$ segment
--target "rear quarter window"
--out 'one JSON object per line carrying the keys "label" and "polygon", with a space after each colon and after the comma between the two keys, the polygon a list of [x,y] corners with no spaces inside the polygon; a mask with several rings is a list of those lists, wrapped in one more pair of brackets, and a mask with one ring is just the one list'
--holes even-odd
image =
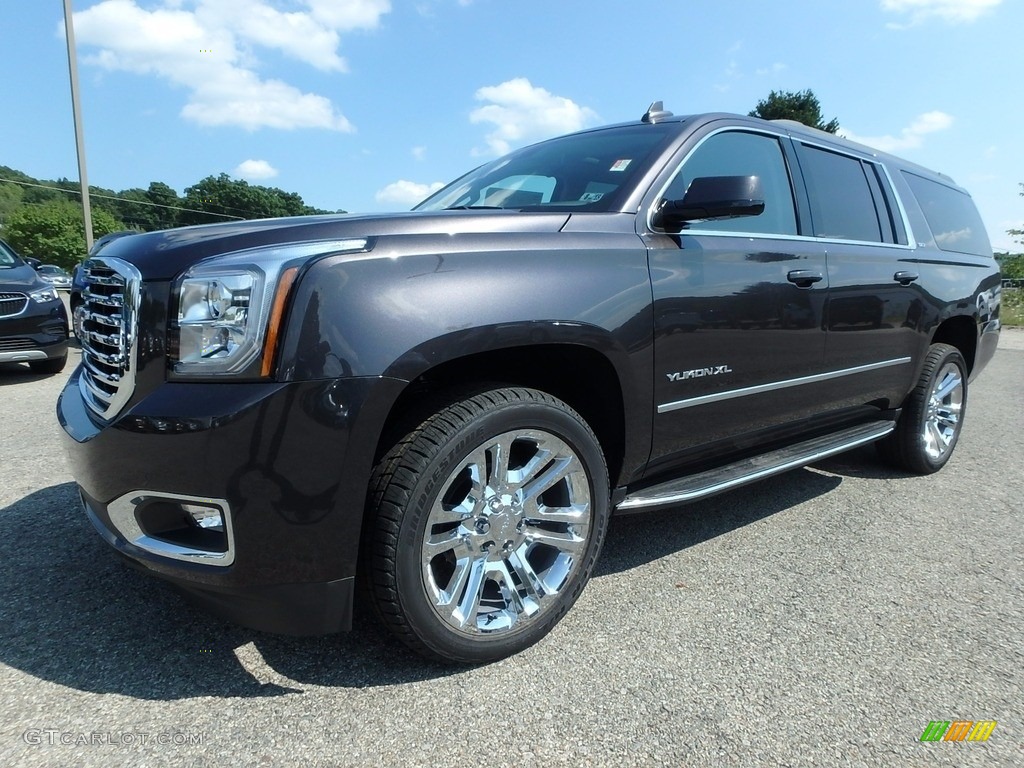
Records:
{"label": "rear quarter window", "polygon": [[992,249],[979,213],[970,196],[959,190],[903,170],[903,175],[921,208],[937,246],[942,250],[984,256],[992,256]]}

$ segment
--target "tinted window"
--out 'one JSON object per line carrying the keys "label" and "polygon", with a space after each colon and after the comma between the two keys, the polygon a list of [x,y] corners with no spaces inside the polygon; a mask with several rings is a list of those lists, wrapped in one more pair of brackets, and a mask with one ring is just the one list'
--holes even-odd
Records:
{"label": "tinted window", "polygon": [[961,191],[904,171],[904,176],[922,209],[937,245],[942,250],[988,256],[992,254],[992,249],[979,214],[971,198]]}
{"label": "tinted window", "polygon": [[864,166],[859,159],[803,144],[800,160],[810,199],[814,235],[825,238],[879,242],[883,240],[878,215]]}
{"label": "tinted window", "polygon": [[777,139],[766,135],[738,132],[727,132],[714,135],[702,143],[686,161],[664,195],[665,199],[674,200],[682,199],[691,182],[697,178],[720,176],[744,176],[755,175],[760,178],[765,199],[765,210],[761,215],[688,224],[686,229],[771,234],[797,234],[797,228],[792,189],[783,153]]}

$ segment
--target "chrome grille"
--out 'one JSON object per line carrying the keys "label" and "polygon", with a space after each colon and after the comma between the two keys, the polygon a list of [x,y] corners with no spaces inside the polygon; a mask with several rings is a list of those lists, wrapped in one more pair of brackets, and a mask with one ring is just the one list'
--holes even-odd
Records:
{"label": "chrome grille", "polygon": [[132,394],[137,363],[137,328],[141,286],[141,276],[133,266],[121,260],[110,258],[92,258],[82,266],[86,286],[82,294],[83,302],[76,310],[82,329],[82,364],[80,388],[86,404],[103,419],[113,418],[129,400]]}
{"label": "chrome grille", "polygon": [[0,317],[8,317],[16,315],[22,312],[25,308],[29,299],[24,293],[14,293],[4,292],[0,294]]}

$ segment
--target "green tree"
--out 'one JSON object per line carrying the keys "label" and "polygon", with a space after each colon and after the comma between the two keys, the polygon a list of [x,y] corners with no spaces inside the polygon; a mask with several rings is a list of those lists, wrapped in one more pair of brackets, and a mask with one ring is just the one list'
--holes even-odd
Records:
{"label": "green tree", "polygon": [[[1020,239],[1024,234],[1024,229],[1008,229],[1007,233],[1018,238],[1018,242],[1024,243],[1024,239]],[[1024,183],[1018,185],[1023,189],[1019,194],[1024,198]]]}
{"label": "green tree", "polygon": [[[217,176],[209,176],[185,190],[185,196],[182,202],[184,207],[205,212],[181,211],[179,218],[181,224],[198,224],[225,220],[224,215],[252,219],[294,216],[330,212],[305,205],[299,194],[286,192],[280,189],[249,184],[246,180],[233,180],[225,172]],[[208,214],[223,214],[216,217]]]}
{"label": "green tree", "polygon": [[809,126],[831,133],[836,133],[840,126],[838,120],[834,118],[825,123],[819,101],[811,90],[807,89],[801,92],[771,91],[767,98],[758,102],[754,110],[747,114],[767,120],[784,119],[795,120]]}
{"label": "green tree", "polygon": [[[86,254],[83,215],[80,206],[68,200],[55,200],[45,203],[23,206],[12,214],[4,224],[4,237],[21,255],[35,258],[46,263],[54,263],[71,270]],[[94,237],[98,238],[108,233],[124,229],[124,224],[102,209],[92,209]]]}
{"label": "green tree", "polygon": [[0,228],[10,215],[22,205],[23,193],[22,187],[14,184],[0,183]]}
{"label": "green tree", "polygon": [[1019,279],[1024,279],[1024,254],[1014,254],[1004,253],[996,256],[1001,271],[1004,278]]}

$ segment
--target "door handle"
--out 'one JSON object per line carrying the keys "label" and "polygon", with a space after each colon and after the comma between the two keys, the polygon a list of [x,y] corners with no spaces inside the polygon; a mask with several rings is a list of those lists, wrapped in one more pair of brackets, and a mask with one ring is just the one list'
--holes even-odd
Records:
{"label": "door handle", "polygon": [[894,274],[893,279],[901,284],[905,286],[915,281],[919,278],[919,274],[911,271],[899,271]]}
{"label": "door handle", "polygon": [[793,270],[788,273],[787,277],[788,281],[795,284],[799,287],[808,287],[824,279],[824,275],[820,272],[813,270]]}

